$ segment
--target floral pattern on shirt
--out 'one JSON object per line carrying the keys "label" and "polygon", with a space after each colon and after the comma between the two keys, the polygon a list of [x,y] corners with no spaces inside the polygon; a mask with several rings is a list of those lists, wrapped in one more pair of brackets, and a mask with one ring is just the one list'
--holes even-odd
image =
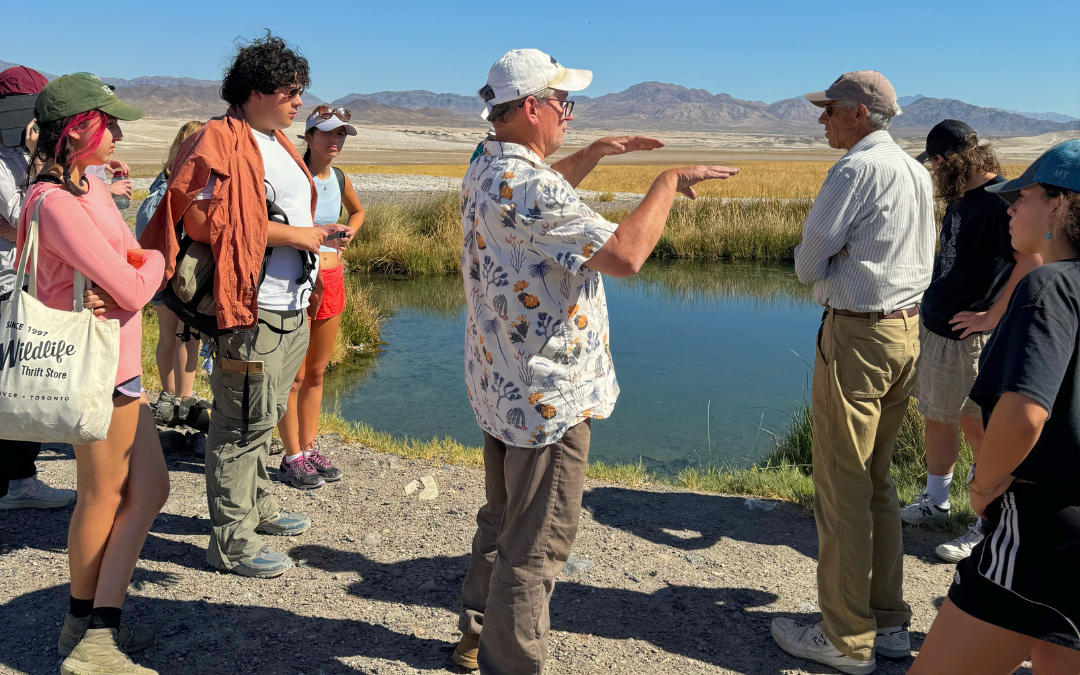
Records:
{"label": "floral pattern on shirt", "polygon": [[581,203],[571,185],[532,151],[520,145],[487,140],[483,152],[471,163],[463,182],[460,201],[464,238],[461,263],[467,300],[465,367],[467,391],[480,428],[512,446],[535,447],[557,442],[567,429],[586,419],[610,416],[619,392],[610,353],[607,306],[601,275],[583,264],[602,247],[617,227]]}

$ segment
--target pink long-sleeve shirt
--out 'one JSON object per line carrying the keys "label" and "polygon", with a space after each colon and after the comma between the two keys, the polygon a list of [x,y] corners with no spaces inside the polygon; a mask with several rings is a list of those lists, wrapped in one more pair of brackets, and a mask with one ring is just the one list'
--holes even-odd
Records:
{"label": "pink long-sleeve shirt", "polygon": [[44,199],[40,213],[37,282],[38,299],[51,308],[72,311],[73,305],[74,269],[78,270],[112,296],[119,307],[104,314],[104,319],[117,319],[120,323],[120,352],[116,380],[117,385],[141,374],[141,310],[158,290],[163,276],[164,260],[158,251],[149,251],[138,270],[127,261],[127,251],[140,247],[115,205],[106,185],[90,177],[88,193],[77,197],[52,183],[42,182],[34,184],[26,196],[18,228],[18,251],[21,255],[28,226],[39,197],[45,190],[54,189]]}

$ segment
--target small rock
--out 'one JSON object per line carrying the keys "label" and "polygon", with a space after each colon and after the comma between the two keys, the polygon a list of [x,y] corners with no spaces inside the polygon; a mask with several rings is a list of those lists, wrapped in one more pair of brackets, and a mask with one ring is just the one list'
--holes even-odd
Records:
{"label": "small rock", "polygon": [[377,547],[381,542],[381,536],[379,532],[373,531],[364,535],[362,539],[362,544],[367,547]]}
{"label": "small rock", "polygon": [[585,572],[594,568],[595,566],[593,562],[586,559],[572,557],[567,560],[563,571],[568,574],[577,574]]}
{"label": "small rock", "polygon": [[688,562],[695,565],[705,563],[705,558],[699,554],[693,553],[688,553],[685,557]]}
{"label": "small rock", "polygon": [[438,589],[436,582],[432,579],[430,579],[427,581],[418,588],[418,591],[423,592],[430,592]]}
{"label": "small rock", "polygon": [[800,612],[807,613],[811,613],[816,611],[816,608],[814,604],[808,602],[804,602],[797,606],[797,610]]}
{"label": "small rock", "polygon": [[418,499],[422,501],[427,501],[434,500],[438,495],[438,489],[434,478],[429,475],[412,481],[407,484],[404,489],[407,496],[419,492]]}
{"label": "small rock", "polygon": [[753,510],[756,508],[766,511],[772,511],[777,505],[777,501],[770,501],[753,498],[747,498],[745,504],[749,510]]}

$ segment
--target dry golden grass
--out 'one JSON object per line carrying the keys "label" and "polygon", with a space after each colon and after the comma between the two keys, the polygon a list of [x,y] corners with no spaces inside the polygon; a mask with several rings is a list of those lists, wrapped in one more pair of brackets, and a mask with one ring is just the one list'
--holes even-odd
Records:
{"label": "dry golden grass", "polygon": [[[831,162],[797,161],[751,161],[731,163],[741,170],[735,177],[721,181],[712,181],[701,185],[698,189],[699,195],[709,197],[754,198],[811,198],[816,195],[831,166]],[[603,192],[645,193],[656,177],[667,165],[624,165],[608,166],[601,164],[578,186],[582,189]],[[376,173],[437,176],[462,178],[467,165],[417,165],[405,166],[347,165],[340,168],[349,173]],[[1006,175],[1011,178],[1020,175],[1028,164],[1004,164]]]}

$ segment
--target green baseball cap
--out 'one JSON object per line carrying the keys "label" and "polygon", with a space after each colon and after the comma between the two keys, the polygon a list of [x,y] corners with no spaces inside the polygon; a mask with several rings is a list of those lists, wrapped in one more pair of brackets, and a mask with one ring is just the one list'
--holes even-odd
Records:
{"label": "green baseball cap", "polygon": [[46,84],[39,94],[35,107],[35,114],[38,122],[50,122],[93,110],[99,110],[120,120],[129,121],[140,119],[144,116],[144,112],[119,100],[113,91],[115,87],[104,82],[95,75],[87,72],[79,72],[62,76]]}

